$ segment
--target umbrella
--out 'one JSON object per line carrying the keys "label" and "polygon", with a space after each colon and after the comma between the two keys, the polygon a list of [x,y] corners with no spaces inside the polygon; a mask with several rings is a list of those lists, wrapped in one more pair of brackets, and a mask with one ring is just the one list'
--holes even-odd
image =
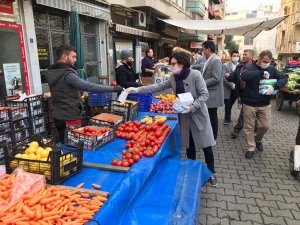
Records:
{"label": "umbrella", "polygon": [[81,34],[79,16],[77,10],[74,6],[71,7],[70,24],[70,44],[74,47],[76,48],[77,57],[77,61],[75,66],[77,70],[80,77],[85,80],[87,79],[86,70],[85,72],[84,65],[85,61],[84,56],[84,49],[82,41],[82,36]]}

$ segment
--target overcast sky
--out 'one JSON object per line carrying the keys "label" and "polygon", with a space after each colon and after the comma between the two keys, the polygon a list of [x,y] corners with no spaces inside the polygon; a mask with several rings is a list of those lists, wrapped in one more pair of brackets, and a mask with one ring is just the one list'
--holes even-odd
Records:
{"label": "overcast sky", "polygon": [[278,9],[280,6],[281,0],[224,0],[227,2],[228,10],[252,10],[256,9],[259,5],[273,5],[275,9],[279,10]]}

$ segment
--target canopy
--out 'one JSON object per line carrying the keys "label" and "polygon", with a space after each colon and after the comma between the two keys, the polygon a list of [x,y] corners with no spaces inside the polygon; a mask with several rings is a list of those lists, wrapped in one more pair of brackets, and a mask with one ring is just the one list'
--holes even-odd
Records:
{"label": "canopy", "polygon": [[275,17],[277,18],[272,17],[254,18],[234,20],[182,20],[164,19],[160,19],[164,22],[178,27],[183,28],[183,32],[195,34],[215,34],[236,35],[245,36],[255,38],[261,31],[265,30],[267,31],[272,29],[276,26],[288,16],[283,16],[281,17]]}
{"label": "canopy", "polygon": [[81,32],[80,27],[80,22],[78,13],[75,7],[73,6],[71,7],[70,22],[70,44],[74,47],[75,47],[77,55],[77,61],[75,66],[78,72],[80,77],[85,80],[87,79],[86,73],[84,69],[84,65],[85,61],[84,56],[84,50],[83,45]]}

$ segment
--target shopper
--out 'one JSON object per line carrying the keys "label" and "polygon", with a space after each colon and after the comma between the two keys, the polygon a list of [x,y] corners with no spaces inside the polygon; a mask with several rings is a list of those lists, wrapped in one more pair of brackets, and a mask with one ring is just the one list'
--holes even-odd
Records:
{"label": "shopper", "polygon": [[212,147],[215,143],[211,126],[209,119],[208,108],[207,110],[206,102],[208,98],[208,92],[204,81],[199,71],[190,69],[191,56],[190,52],[180,48],[175,48],[170,58],[171,60],[172,74],[168,81],[158,84],[136,88],[129,88],[128,91],[134,93],[145,93],[162,91],[171,88],[173,89],[174,93],[179,94],[189,92],[193,95],[194,101],[190,106],[185,107],[185,110],[179,115],[179,123],[182,147],[187,148],[187,158],[192,159],[196,159],[196,149],[202,148],[204,152],[206,164],[213,174],[209,181],[211,186],[216,186],[217,184],[214,166],[214,157]]}
{"label": "shopper", "polygon": [[[246,82],[241,79],[241,73],[242,73],[245,66],[249,64],[253,63],[253,61],[254,51],[250,49],[245,49],[243,53],[242,62],[238,64],[236,68],[230,75],[226,74],[226,79],[231,82],[235,83],[235,92],[238,97],[238,103],[242,105],[243,105],[243,91],[245,87],[245,83]],[[241,108],[238,120],[231,135],[232,138],[235,139],[237,138],[240,132],[243,128],[244,121],[243,116],[243,108]]]}
{"label": "shopper", "polygon": [[[246,158],[252,158],[254,154],[255,148],[259,151],[263,151],[263,147],[262,140],[264,135],[267,131],[270,125],[271,113],[271,108],[270,104],[271,96],[274,91],[284,87],[287,82],[287,78],[282,74],[274,67],[269,65],[272,59],[272,53],[267,50],[262,52],[261,52],[257,61],[250,64],[245,67],[241,75],[242,80],[246,82],[245,88],[243,92],[243,105],[244,127],[246,150],[247,151],[245,155]],[[270,85],[267,90],[260,94],[259,91],[259,82],[264,79],[277,79],[277,81],[274,85]],[[257,130],[254,134],[254,128],[256,119],[257,121]]]}
{"label": "shopper", "polygon": [[[231,122],[231,113],[232,107],[234,104],[237,98],[237,96],[235,90],[235,85],[234,83],[229,81],[226,79],[224,79],[224,98],[225,110],[224,125],[229,125]],[[230,75],[236,68],[239,62],[239,54],[238,50],[233,50],[230,55],[231,59],[230,61],[223,64],[224,67],[225,77]]]}
{"label": "shopper", "polygon": [[300,67],[299,57],[300,58],[299,56],[293,56],[292,58],[287,64],[285,68],[296,68]]}
{"label": "shopper", "polygon": [[213,41],[205,41],[202,45],[203,49],[203,53],[207,59],[204,65],[203,72],[203,77],[205,81],[209,93],[209,97],[206,103],[207,104],[210,120],[214,135],[214,139],[217,140],[218,128],[218,117],[217,113],[218,107],[222,106],[224,101],[224,93],[223,82],[224,76],[223,69],[221,61],[215,53],[216,49],[215,45]]}
{"label": "shopper", "polygon": [[139,78],[137,74],[135,72],[132,66],[133,56],[132,58],[132,53],[128,50],[122,50],[120,54],[121,62],[117,65],[115,70],[116,72],[116,78],[117,84],[124,88],[133,87],[137,87],[142,86],[141,84],[136,81],[139,79]]}
{"label": "shopper", "polygon": [[62,45],[57,48],[56,52],[58,60],[58,62],[51,66],[51,68],[47,71],[45,71],[45,75],[50,88],[51,95],[53,102],[53,116],[56,126],[61,138],[61,142],[64,143],[64,137],[66,126],[71,125],[78,125],[81,123],[82,101],[80,98],[80,91],[97,92],[121,92],[123,87],[117,86],[109,86],[99,85],[82,80],[79,76],[74,66],[76,62],[76,50],[74,47],[67,45]]}
{"label": "shopper", "polygon": [[[296,145],[300,145],[300,121],[299,119],[298,132],[297,130],[296,141]],[[300,106],[300,101],[299,99],[296,103],[299,108]]]}

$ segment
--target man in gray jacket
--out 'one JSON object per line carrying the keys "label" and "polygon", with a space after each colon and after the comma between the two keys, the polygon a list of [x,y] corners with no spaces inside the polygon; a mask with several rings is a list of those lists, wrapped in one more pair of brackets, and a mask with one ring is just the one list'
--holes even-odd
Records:
{"label": "man in gray jacket", "polygon": [[[232,107],[234,104],[237,98],[237,95],[235,91],[235,85],[234,83],[229,81],[226,79],[224,79],[224,98],[225,110],[224,125],[229,125],[231,122],[231,113]],[[230,61],[223,64],[224,68],[225,77],[227,77],[235,70],[239,60],[239,54],[238,50],[232,50],[230,56],[231,56],[231,60]]]}
{"label": "man in gray jacket", "polygon": [[215,49],[216,51],[215,45],[213,41],[205,41],[202,45],[204,54],[207,60],[204,65],[203,72],[203,77],[206,83],[207,88],[209,93],[209,98],[206,103],[207,105],[210,118],[211,125],[213,130],[215,140],[217,139],[218,127],[218,118],[217,111],[218,107],[223,106],[224,97],[223,82],[224,77],[223,68],[221,61],[215,53]]}

